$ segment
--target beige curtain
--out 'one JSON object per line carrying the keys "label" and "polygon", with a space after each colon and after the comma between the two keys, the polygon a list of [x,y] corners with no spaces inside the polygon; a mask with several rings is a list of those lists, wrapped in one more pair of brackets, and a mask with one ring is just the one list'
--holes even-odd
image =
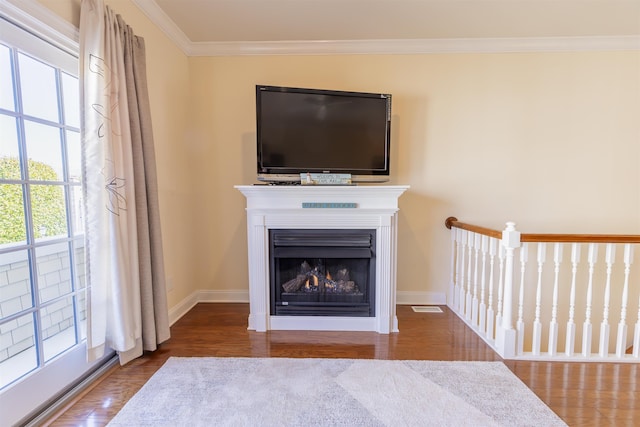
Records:
{"label": "beige curtain", "polygon": [[153,350],[170,336],[167,305],[152,128],[146,78],[145,51],[144,39],[135,35],[130,27],[100,0],[83,0],[81,8],[80,43],[81,66],[83,174],[86,230],[87,288],[87,339],[89,360],[98,359],[109,348],[116,350],[123,364],[141,355],[144,350]]}

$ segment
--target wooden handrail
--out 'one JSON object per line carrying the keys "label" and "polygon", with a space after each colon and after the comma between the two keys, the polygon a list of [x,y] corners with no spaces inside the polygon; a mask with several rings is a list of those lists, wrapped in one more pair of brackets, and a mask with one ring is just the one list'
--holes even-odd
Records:
{"label": "wooden handrail", "polygon": [[453,217],[448,217],[445,221],[445,225],[449,230],[452,227],[454,227],[474,232],[491,237],[499,239],[503,238],[502,237],[502,231],[492,229],[478,226],[461,222],[457,218]]}
{"label": "wooden handrail", "polygon": [[[565,243],[640,243],[640,235],[595,234],[552,234],[530,233],[522,233],[520,237],[520,242],[542,242]],[[448,229],[454,227],[470,231],[500,239],[502,238],[502,231],[499,231],[469,224],[458,221],[456,217],[450,217],[446,219],[445,224]]]}
{"label": "wooden handrail", "polygon": [[545,234],[523,233],[520,238],[521,242],[537,242],[570,243],[640,243],[640,235],[625,235],[603,234]]}

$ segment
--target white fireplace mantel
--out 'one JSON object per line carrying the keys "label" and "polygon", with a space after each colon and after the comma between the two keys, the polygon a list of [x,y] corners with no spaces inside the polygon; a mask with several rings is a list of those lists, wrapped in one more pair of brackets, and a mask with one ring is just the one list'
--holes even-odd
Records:
{"label": "white fireplace mantel", "polygon": [[[267,185],[241,185],[236,187],[246,198],[248,245],[250,311],[248,329],[263,332],[269,330],[327,330],[350,331],[373,331],[386,334],[398,331],[396,312],[396,256],[398,199],[410,186],[374,185],[350,186],[289,186]],[[270,316],[269,273],[269,229],[376,229],[375,317],[288,316]]]}

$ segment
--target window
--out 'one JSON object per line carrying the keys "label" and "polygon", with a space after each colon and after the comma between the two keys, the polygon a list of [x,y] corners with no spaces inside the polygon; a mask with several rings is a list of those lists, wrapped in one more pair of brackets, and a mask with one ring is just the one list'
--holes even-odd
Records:
{"label": "window", "polygon": [[81,342],[85,335],[83,245],[83,222],[81,216],[81,188],[79,90],[77,74],[77,58],[4,21],[0,43],[0,190],[0,373],[0,388],[4,388],[33,371],[41,368],[58,356]]}
{"label": "window", "polygon": [[[19,3],[29,6],[27,12],[8,2],[0,2],[0,395],[0,425],[23,424],[67,390],[113,357],[113,350],[94,363],[86,362],[85,315],[84,232],[80,206],[82,201],[79,98],[77,30],[60,22],[46,8],[35,3]],[[45,23],[52,22],[54,29]]]}

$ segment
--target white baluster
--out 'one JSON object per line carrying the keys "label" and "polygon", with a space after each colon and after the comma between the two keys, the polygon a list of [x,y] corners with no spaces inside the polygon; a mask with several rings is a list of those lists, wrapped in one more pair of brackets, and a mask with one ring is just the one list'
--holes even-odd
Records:
{"label": "white baluster", "polygon": [[504,281],[502,319],[501,327],[497,330],[496,343],[496,348],[499,354],[504,358],[509,358],[514,356],[516,352],[516,331],[513,327],[513,298],[514,252],[520,245],[520,234],[515,228],[515,223],[511,222],[507,222],[506,227],[502,234],[502,245],[505,249],[505,268]]}
{"label": "white baluster", "polygon": [[467,320],[471,320],[471,315],[472,295],[471,291],[472,287],[472,277],[473,247],[474,237],[475,233],[469,232],[467,245],[468,249],[468,260],[467,281],[464,312]]}
{"label": "white baluster", "polygon": [[568,356],[572,356],[574,352],[575,340],[575,330],[576,326],[574,321],[575,311],[576,279],[581,250],[579,243],[572,243],[572,253],[571,257],[572,267],[572,279],[570,293],[569,318],[567,324],[565,350],[565,354]]}
{"label": "white baluster", "polygon": [[535,318],[533,326],[533,332],[532,353],[537,356],[540,355],[542,325],[540,320],[541,308],[542,284],[543,265],[546,257],[546,243],[538,243],[537,259],[538,267],[538,277],[536,291],[536,299]]}
{"label": "white baluster", "polygon": [[633,248],[631,244],[625,244],[624,254],[625,274],[622,297],[620,321],[618,327],[617,335],[616,354],[617,358],[622,358],[624,356],[626,349],[626,341],[627,331],[626,316],[628,300],[629,277],[631,265],[633,261]]}
{"label": "white baluster", "polygon": [[597,263],[598,245],[594,243],[590,243],[589,246],[588,260],[589,266],[589,274],[587,292],[587,297],[585,317],[583,328],[582,355],[585,357],[589,357],[591,353],[592,333],[591,315],[592,315],[593,285],[593,277],[596,261]]}
{"label": "white baluster", "polygon": [[497,302],[496,325],[496,333],[499,326],[502,325],[503,298],[504,280],[504,267],[506,252],[504,246],[499,242],[499,250],[498,254],[499,262],[499,269],[498,292]]}
{"label": "white baluster", "polygon": [[453,308],[454,307],[455,291],[456,273],[455,275],[456,263],[456,240],[457,230],[455,227],[451,227],[450,231],[451,245],[451,252],[450,275],[450,280],[448,296],[448,305]]}
{"label": "white baluster", "polygon": [[474,327],[478,327],[478,319],[479,301],[478,297],[479,277],[479,254],[481,247],[481,234],[476,233],[474,238],[475,260],[474,270],[473,291],[473,295],[471,317],[471,323]]}
{"label": "white baluster", "polygon": [[486,306],[485,302],[486,282],[486,260],[487,256],[488,244],[489,239],[488,236],[482,236],[481,242],[482,258],[482,268],[481,287],[479,309],[479,329],[482,335],[486,333]]}
{"label": "white baluster", "polygon": [[456,231],[456,271],[455,273],[456,277],[454,293],[454,303],[453,307],[454,311],[459,312],[459,300],[460,288],[462,284],[461,281],[462,275],[460,266],[463,264],[463,230],[458,228]]}
{"label": "white baluster", "polygon": [[[498,244],[498,240],[494,238],[490,238],[489,243],[490,266],[489,279],[489,290],[488,301],[487,316],[486,333],[489,339],[493,340],[495,338],[494,331],[494,324],[495,314],[493,308],[493,292],[495,279],[494,275],[494,271],[495,257],[497,249]],[[638,329],[640,330],[640,326]]]}
{"label": "white baluster", "polygon": [[525,270],[528,259],[528,244],[524,243],[521,247],[520,252],[520,266],[521,264],[520,273],[520,280],[518,304],[518,317],[516,326],[517,334],[517,354],[521,355],[524,351],[524,331],[525,327],[523,318],[524,314],[524,292]]}
{"label": "white baluster", "polygon": [[611,277],[612,267],[615,260],[615,246],[610,243],[606,245],[606,253],[605,260],[607,265],[606,274],[606,281],[604,299],[603,318],[600,330],[599,353],[600,357],[608,357],[608,351],[610,328],[608,321],[611,289]]}
{"label": "white baluster", "polygon": [[635,358],[640,358],[640,297],[639,295],[637,321],[635,325],[634,339],[633,346],[633,351],[632,353]]}
{"label": "white baluster", "polygon": [[555,356],[557,353],[557,346],[558,326],[557,319],[558,303],[559,281],[559,275],[562,258],[563,248],[561,243],[555,243],[554,248],[554,283],[552,307],[552,318],[550,323],[548,352],[550,356]]}
{"label": "white baluster", "polygon": [[458,301],[457,309],[459,314],[463,315],[464,311],[465,291],[465,261],[467,238],[467,230],[460,230],[460,236],[461,246],[460,250],[461,254],[461,260],[459,268],[460,273],[459,276],[460,277]]}

